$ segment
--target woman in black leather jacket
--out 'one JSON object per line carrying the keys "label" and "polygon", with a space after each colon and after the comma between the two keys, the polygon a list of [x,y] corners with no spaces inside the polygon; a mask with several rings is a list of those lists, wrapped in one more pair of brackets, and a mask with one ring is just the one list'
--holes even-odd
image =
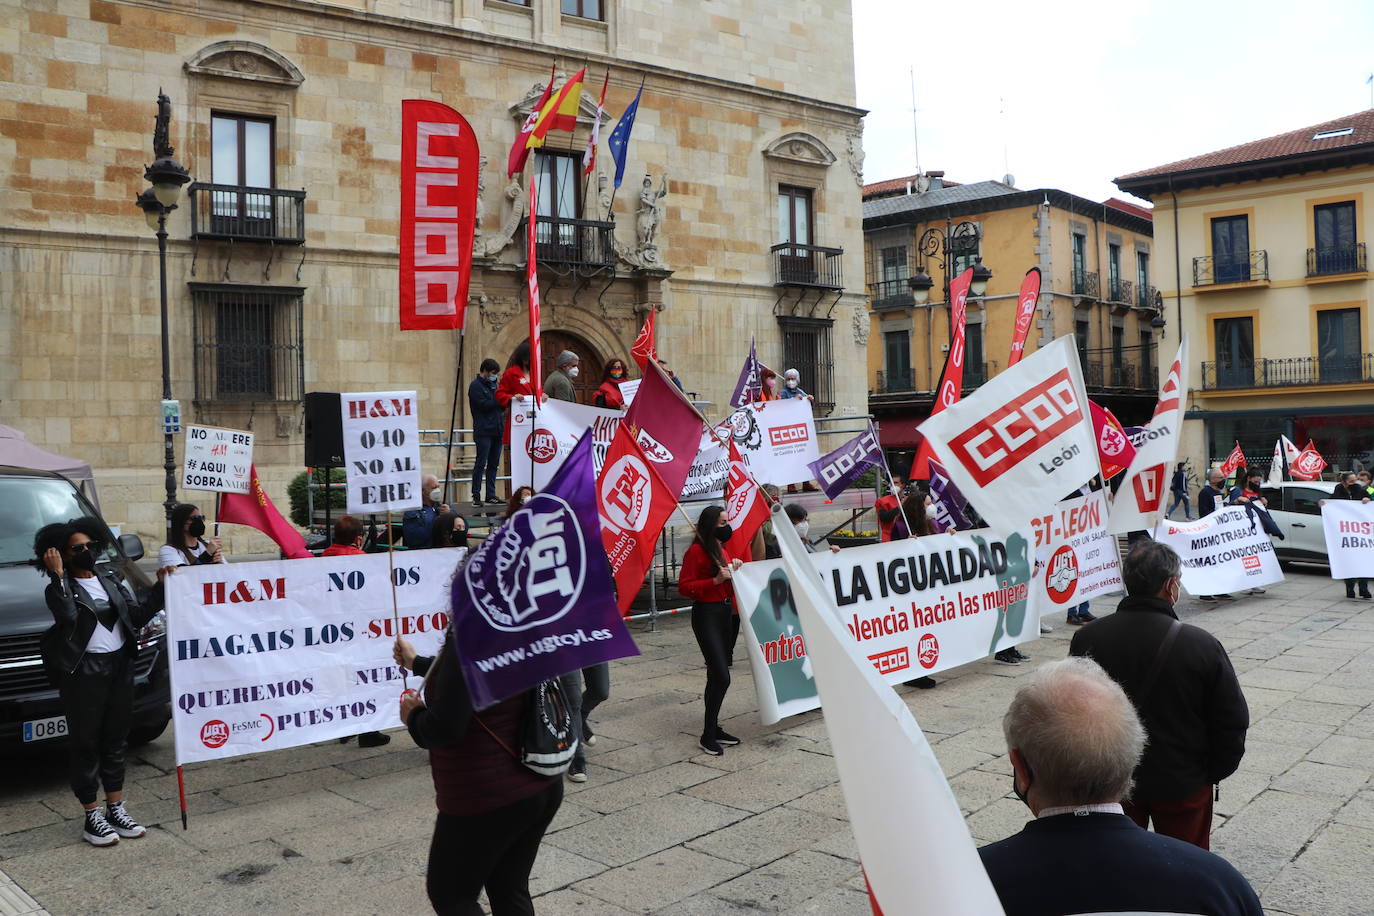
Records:
{"label": "woman in black leather jacket", "polygon": [[[85,809],[83,838],[92,845],[105,846],[146,832],[126,811],[122,799],[125,768],[125,753],[133,700],[133,660],[137,652],[137,634],[163,606],[161,581],[169,569],[158,570],[159,582],[146,602],[139,602],[125,582],[107,566],[96,562],[105,546],[103,526],[91,518],[42,527],[35,536],[35,558],[51,579],[44,596],[56,623],[43,640],[45,665],[56,674],[68,726],[69,776],[73,791]],[[108,803],[103,811],[96,805],[99,786],[103,785]]]}

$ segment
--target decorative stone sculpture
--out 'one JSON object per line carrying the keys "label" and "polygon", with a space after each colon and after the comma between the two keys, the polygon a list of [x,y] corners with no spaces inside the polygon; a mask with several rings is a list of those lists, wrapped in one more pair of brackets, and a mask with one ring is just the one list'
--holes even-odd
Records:
{"label": "decorative stone sculpture", "polygon": [[475,226],[473,248],[474,256],[482,256],[485,252],[485,244],[483,240],[483,225],[486,210],[484,200],[486,177],[485,171],[489,160],[484,154],[480,159],[475,206]]}
{"label": "decorative stone sculpture", "polygon": [[508,246],[514,237],[525,214],[526,204],[526,196],[518,175],[510,180],[504,191],[504,195],[509,205],[497,236],[485,239],[485,244],[483,248],[474,247],[475,253],[481,253],[489,257],[496,256]]}
{"label": "decorative stone sculpture", "polygon": [[659,189],[654,191],[651,176],[646,172],[640,194],[640,203],[637,213],[636,231],[637,235],[637,250],[642,254],[653,248],[655,252],[653,259],[657,261],[655,238],[663,217],[663,209],[660,201],[666,194],[666,173],[662,178]]}

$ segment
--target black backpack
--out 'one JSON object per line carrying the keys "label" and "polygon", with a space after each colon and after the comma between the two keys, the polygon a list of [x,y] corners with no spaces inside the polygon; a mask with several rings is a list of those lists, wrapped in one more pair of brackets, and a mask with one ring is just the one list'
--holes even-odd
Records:
{"label": "black backpack", "polygon": [[540,775],[551,777],[562,775],[570,767],[579,740],[573,733],[574,722],[570,707],[558,679],[542,681],[528,692],[528,700],[519,727],[520,752],[516,753],[489,728],[474,711],[473,718],[500,746],[518,762]]}

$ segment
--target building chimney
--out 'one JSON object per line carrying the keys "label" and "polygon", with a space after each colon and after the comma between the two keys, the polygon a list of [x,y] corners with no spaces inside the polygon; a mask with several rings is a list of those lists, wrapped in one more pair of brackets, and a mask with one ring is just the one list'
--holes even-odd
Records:
{"label": "building chimney", "polygon": [[942,171],[929,171],[926,174],[930,181],[929,190],[934,191],[942,189],[943,185],[943,177],[945,173]]}

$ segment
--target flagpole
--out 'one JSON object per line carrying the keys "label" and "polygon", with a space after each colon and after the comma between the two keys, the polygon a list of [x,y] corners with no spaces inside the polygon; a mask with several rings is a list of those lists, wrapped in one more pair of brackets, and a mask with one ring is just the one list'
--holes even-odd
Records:
{"label": "flagpole", "polygon": [[[883,465],[887,475],[891,491],[897,498],[897,505],[903,521],[910,537],[916,536],[912,530],[909,520],[906,515],[902,498],[899,494],[885,451],[879,445],[879,452],[882,457]],[[877,432],[870,418],[869,423],[870,433],[874,436],[874,440],[878,441]],[[879,519],[880,528],[881,530],[881,519]]]}
{"label": "flagpole", "polygon": [[[392,510],[388,509],[386,518],[388,550],[389,576],[393,608],[393,622],[394,628],[393,632],[396,638],[400,638],[399,614],[394,571],[394,531],[392,527]],[[408,689],[408,676],[403,666],[403,689]]]}
{"label": "flagpole", "polygon": [[460,334],[456,376],[455,380],[449,427],[447,431],[447,444],[445,466],[446,471],[442,496],[442,503],[448,503],[449,481],[452,476],[452,458],[454,434],[461,388],[464,376],[465,326],[459,326]]}

